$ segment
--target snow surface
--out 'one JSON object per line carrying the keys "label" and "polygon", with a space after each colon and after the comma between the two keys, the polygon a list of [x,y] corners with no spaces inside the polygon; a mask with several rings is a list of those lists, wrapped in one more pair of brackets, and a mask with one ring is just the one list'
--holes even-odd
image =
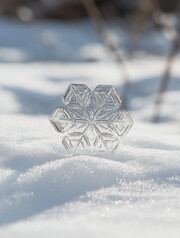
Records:
{"label": "snow surface", "polygon": [[[165,53],[169,45],[166,39],[159,33],[151,33],[140,43],[143,49],[148,51],[138,52],[130,58],[126,62],[132,81],[129,99],[129,110],[134,121],[134,125],[128,135],[122,139],[118,151],[112,156],[103,155],[97,156],[69,155],[61,145],[59,134],[55,132],[48,120],[49,115],[57,106],[62,106],[61,97],[69,83],[85,83],[92,89],[98,84],[114,84],[119,92],[122,92],[122,79],[115,64],[111,61],[98,36],[89,23],[39,23],[32,25],[27,25],[2,19],[0,23],[1,30],[0,41],[0,93],[1,97],[0,110],[0,238],[53,237],[97,237],[101,238],[118,237],[147,237],[179,238],[180,232],[180,94],[180,59],[178,58],[174,65],[172,78],[166,98],[160,123],[154,125],[149,121],[153,111],[153,104],[164,67],[165,61],[161,51],[166,46]],[[127,33],[115,27],[112,31],[120,40],[122,51],[126,48]],[[149,49],[160,50],[156,56],[147,54]]]}

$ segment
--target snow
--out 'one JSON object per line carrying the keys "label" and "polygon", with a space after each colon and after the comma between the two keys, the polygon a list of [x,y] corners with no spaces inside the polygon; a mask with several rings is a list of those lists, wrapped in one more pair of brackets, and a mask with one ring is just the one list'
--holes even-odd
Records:
{"label": "snow", "polygon": [[[122,78],[116,65],[109,59],[101,41],[91,25],[87,22],[71,23],[55,23],[51,22],[28,25],[3,19],[0,24],[3,34],[0,35],[0,93],[1,97],[0,110],[0,238],[23,237],[91,237],[139,237],[149,237],[178,238],[180,233],[180,106],[180,67],[180,58],[178,57],[173,68],[173,74],[163,108],[161,121],[156,124],[151,123],[150,118],[153,112],[153,104],[164,67],[165,61],[161,51],[156,55],[147,54],[150,48],[156,49],[157,45],[155,40],[151,42],[145,39],[141,41],[147,52],[138,52],[130,58],[126,62],[132,81],[129,99],[129,111],[134,121],[134,125],[128,135],[122,139],[118,151],[111,156],[105,154],[97,156],[71,155],[63,148],[60,142],[61,136],[55,132],[48,120],[49,116],[56,107],[62,106],[61,97],[69,83],[86,83],[92,90],[98,84],[114,84],[121,95],[122,89]],[[114,36],[120,36],[122,52],[126,49],[126,38],[128,33],[116,28],[113,31]],[[163,43],[161,50],[170,43],[159,33],[155,32],[153,37]],[[43,41],[39,40],[42,36],[46,36]],[[72,41],[71,35],[76,35]]]}

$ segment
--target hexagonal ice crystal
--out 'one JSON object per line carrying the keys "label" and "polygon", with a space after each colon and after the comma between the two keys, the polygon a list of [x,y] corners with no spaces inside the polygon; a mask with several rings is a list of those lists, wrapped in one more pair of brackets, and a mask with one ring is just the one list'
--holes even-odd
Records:
{"label": "hexagonal ice crystal", "polygon": [[118,147],[119,143],[119,138],[127,133],[130,129],[133,124],[133,122],[129,114],[125,111],[121,109],[121,100],[119,95],[114,87],[109,85],[100,85],[96,87],[93,94],[90,93],[90,89],[84,84],[70,84],[68,88],[63,96],[63,100],[64,104],[68,106],[67,110],[63,108],[59,108],[54,111],[49,120],[57,131],[62,133],[66,132],[66,134],[62,140],[62,144],[70,151],[76,153],[76,152],[85,153],[95,152],[114,151]]}

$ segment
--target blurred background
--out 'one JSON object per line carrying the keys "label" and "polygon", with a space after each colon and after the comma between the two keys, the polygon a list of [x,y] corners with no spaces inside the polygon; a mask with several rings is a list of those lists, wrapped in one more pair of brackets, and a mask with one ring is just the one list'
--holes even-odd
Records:
{"label": "blurred background", "polygon": [[[179,5],[180,0],[0,0],[0,38],[1,90],[4,95],[9,97],[9,105],[6,99],[6,106],[1,107],[1,112],[13,112],[15,107],[19,112],[35,114],[39,113],[48,114],[52,109],[59,95],[63,93],[65,86],[71,83],[82,82],[94,87],[98,84],[114,84],[120,92],[124,103],[124,107],[133,111],[139,111],[138,118],[154,122],[171,120],[178,121],[180,117],[179,110],[179,91],[180,87],[179,78],[180,74],[178,65],[179,39]],[[47,77],[52,84],[47,84],[49,91],[41,86]],[[21,83],[27,77],[31,83]],[[37,67],[33,63],[42,62]],[[23,66],[31,63],[28,69]],[[37,70],[41,68],[42,76]],[[17,67],[23,64],[22,69]],[[13,75],[19,75],[18,79]],[[42,67],[43,61],[46,65]]]}
{"label": "blurred background", "polygon": [[[23,21],[27,21],[34,20],[39,18],[60,19],[71,20],[83,18],[89,16],[83,6],[83,1],[79,0],[17,0],[0,0],[0,4],[1,14],[7,16],[12,17],[16,17]],[[137,11],[143,11],[144,14],[148,12],[151,18],[157,10],[168,13],[174,13],[177,9],[179,1],[177,0],[141,0],[94,0],[94,2],[97,6],[101,12],[104,17],[110,18],[119,17],[123,17],[127,16],[132,17],[132,14],[136,14]]]}

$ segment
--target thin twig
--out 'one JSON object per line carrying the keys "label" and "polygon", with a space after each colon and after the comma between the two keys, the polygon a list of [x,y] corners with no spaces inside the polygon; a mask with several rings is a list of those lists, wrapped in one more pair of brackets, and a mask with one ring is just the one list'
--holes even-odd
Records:
{"label": "thin twig", "polygon": [[[165,69],[161,82],[159,88],[157,97],[155,103],[154,112],[152,118],[152,122],[156,122],[160,119],[162,108],[163,102],[164,104],[165,93],[167,90],[171,77],[171,73],[173,65],[174,62],[180,48],[180,27],[179,23],[180,13],[179,14],[180,8],[180,2],[177,7],[177,16],[178,20],[177,22],[177,26],[171,26],[172,30],[173,30],[174,36],[172,40],[172,45],[170,49],[169,53],[167,57]],[[168,28],[170,27],[166,25],[162,22],[161,21],[161,26],[164,28]]]}
{"label": "thin twig", "polygon": [[123,101],[123,107],[126,108],[127,108],[127,99],[130,87],[130,78],[123,59],[122,58],[117,45],[113,40],[110,35],[106,28],[103,17],[100,11],[93,0],[81,0],[82,3],[88,14],[95,26],[104,43],[108,49],[112,54],[115,59],[118,66],[118,67],[123,75],[124,84],[124,88],[122,97]]}
{"label": "thin twig", "polygon": [[152,122],[157,122],[159,119],[161,114],[162,106],[162,105],[164,101],[165,93],[168,87],[169,82],[171,78],[170,76],[171,76],[172,67],[178,52],[180,47],[180,43],[179,34],[177,34],[174,40],[171,48],[167,58],[166,64],[165,71],[162,78],[159,89],[157,97],[155,103],[154,113],[152,118]]}

